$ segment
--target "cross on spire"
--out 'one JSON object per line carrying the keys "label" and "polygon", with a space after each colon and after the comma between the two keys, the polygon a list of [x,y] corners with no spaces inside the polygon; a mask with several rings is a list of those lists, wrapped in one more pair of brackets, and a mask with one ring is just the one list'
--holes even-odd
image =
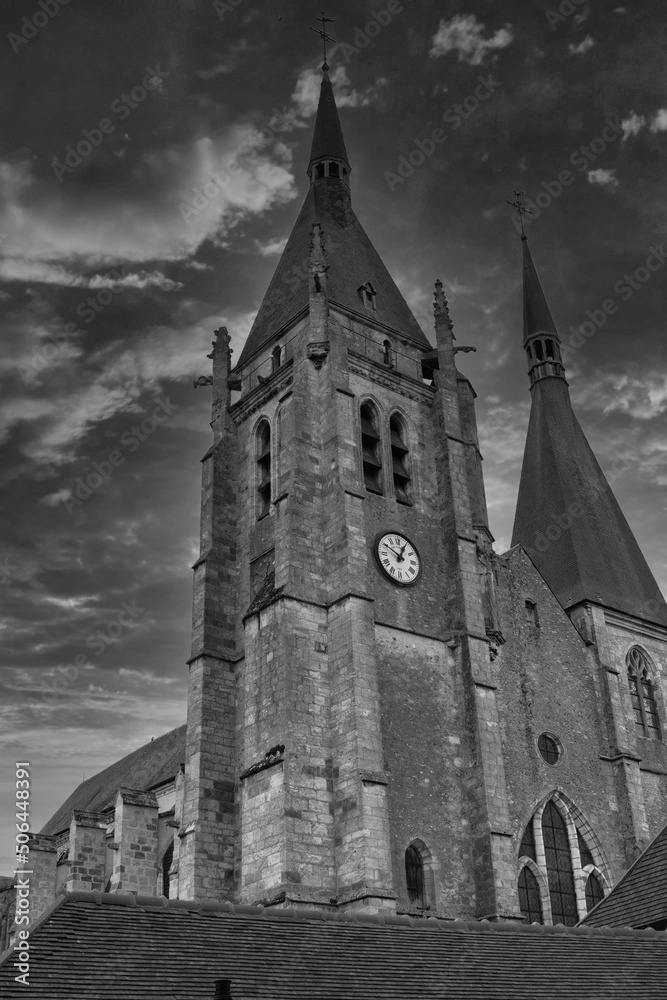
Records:
{"label": "cross on spire", "polygon": [[310,30],[312,30],[322,38],[323,46],[323,70],[328,70],[327,53],[327,41],[333,42],[337,41],[333,37],[329,35],[326,29],[327,23],[335,23],[335,19],[326,16],[325,12],[322,11],[321,16],[315,20],[321,22],[322,26],[319,30],[311,26]]}
{"label": "cross on spire", "polygon": [[527,241],[527,236],[524,229],[523,216],[528,214],[528,210],[522,200],[524,192],[519,189],[515,189],[513,192],[517,200],[513,202],[508,200],[507,203],[508,204],[516,209],[519,215],[521,231],[521,237],[522,241]]}

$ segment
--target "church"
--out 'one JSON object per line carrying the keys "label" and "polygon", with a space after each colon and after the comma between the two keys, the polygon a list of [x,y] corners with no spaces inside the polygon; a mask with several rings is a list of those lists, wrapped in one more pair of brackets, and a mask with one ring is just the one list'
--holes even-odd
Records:
{"label": "church", "polygon": [[[81,785],[31,843],[31,986],[36,997],[519,997],[664,997],[667,909],[667,604],[573,412],[568,385],[567,359],[524,234],[522,339],[531,409],[511,549],[497,555],[489,527],[472,385],[456,368],[460,345],[441,281],[434,283],[434,349],[353,211],[350,161],[325,63],[308,171],[310,188],[240,356],[233,364],[226,329],[216,330],[211,356],[212,444],[202,461],[201,550],[195,566],[187,725],[154,740]],[[13,880],[0,882],[1,948],[14,940]],[[0,971],[4,996],[18,996],[14,952],[6,952]],[[662,884],[649,909],[647,886]]]}

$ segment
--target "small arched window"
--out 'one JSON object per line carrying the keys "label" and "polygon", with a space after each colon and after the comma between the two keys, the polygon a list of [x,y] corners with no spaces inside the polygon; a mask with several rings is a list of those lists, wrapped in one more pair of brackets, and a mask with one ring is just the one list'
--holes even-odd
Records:
{"label": "small arched window", "polygon": [[379,432],[379,423],[376,408],[369,402],[365,402],[360,409],[362,456],[364,483],[367,490],[382,495],[382,459],[381,436]]}
{"label": "small arched window", "polygon": [[163,858],[161,869],[161,885],[162,895],[169,899],[170,893],[170,879],[169,874],[173,862],[174,850],[173,839],[165,851]]}
{"label": "small arched window", "polygon": [[281,345],[276,345],[273,350],[271,356],[272,368],[272,372],[276,371],[280,368],[281,364]]}
{"label": "small arched window", "polygon": [[340,176],[340,165],[336,162],[333,161],[329,163],[329,176],[332,176],[336,177]]}
{"label": "small arched window", "polygon": [[405,855],[406,885],[409,899],[412,904],[423,908],[426,906],[425,893],[424,865],[422,856],[417,847],[411,844],[406,850]]}
{"label": "small arched window", "polygon": [[539,340],[534,343],[535,354],[538,361],[543,361],[544,359],[543,345]]}
{"label": "small arched window", "polygon": [[527,864],[521,870],[518,884],[520,909],[528,923],[543,923],[543,916],[539,884],[535,875]]}
{"label": "small arched window", "polygon": [[323,178],[325,173],[325,168],[323,163],[318,163],[315,167],[315,173],[316,179]]}
{"label": "small arched window", "polygon": [[632,647],[627,656],[626,661],[631,698],[635,721],[637,727],[643,737],[659,740],[662,738],[655,696],[648,659],[639,647]]}
{"label": "small arched window", "polygon": [[587,913],[604,898],[604,891],[599,877],[596,872],[591,872],[588,877],[585,890]]}
{"label": "small arched window", "polygon": [[553,360],[555,358],[554,347],[554,342],[550,339],[546,339],[545,343],[546,349],[546,355],[547,359]]}
{"label": "small arched window", "polygon": [[409,451],[406,441],[406,434],[403,420],[399,414],[393,414],[390,420],[390,434],[392,461],[392,472],[395,496],[398,501],[404,503],[411,503],[410,490],[411,478],[409,472]]}
{"label": "small arched window", "polygon": [[256,437],[257,465],[257,475],[258,483],[257,487],[258,501],[258,517],[262,517],[269,512],[271,498],[271,433],[270,426],[267,420],[263,420],[258,428]]}

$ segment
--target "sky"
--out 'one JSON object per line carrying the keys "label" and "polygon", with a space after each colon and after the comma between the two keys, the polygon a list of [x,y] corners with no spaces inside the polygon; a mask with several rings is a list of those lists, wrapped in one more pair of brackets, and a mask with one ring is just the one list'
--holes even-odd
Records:
{"label": "sky", "polygon": [[[200,460],[210,443],[210,389],[193,387],[193,380],[208,373],[213,330],[227,324],[237,358],[307,189],[306,169],[320,77],[321,50],[313,31],[322,0],[3,0],[0,35],[0,423],[2,522],[0,533],[0,872],[12,870],[14,762],[31,762],[31,826],[38,830],[78,783],[150,739],[185,722],[192,584],[190,567],[198,555]],[[667,59],[661,3],[588,0],[349,1],[327,8],[334,43],[329,58],[350,160],[355,211],[430,338],[433,281],[445,282],[458,343],[477,347],[457,360],[475,386],[490,519],[499,553],[509,547],[530,403],[522,337],[521,246],[510,205],[515,188],[525,192],[532,252],[567,352],[567,371],[575,410],[663,590],[667,590],[667,536],[665,530],[667,359],[664,330],[667,221],[664,160],[667,149]]]}

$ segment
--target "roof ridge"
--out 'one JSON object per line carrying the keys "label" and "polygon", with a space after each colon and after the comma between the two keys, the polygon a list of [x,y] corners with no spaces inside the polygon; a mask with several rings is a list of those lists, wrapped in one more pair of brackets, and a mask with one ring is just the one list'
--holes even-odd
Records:
{"label": "roof ridge", "polygon": [[[150,909],[190,911],[199,914],[220,914],[252,916],[267,920],[302,920],[325,921],[346,924],[385,926],[399,926],[431,930],[437,927],[443,930],[501,933],[524,933],[570,935],[576,937],[658,936],[665,933],[649,928],[576,926],[527,924],[512,920],[497,921],[451,918],[432,915],[426,918],[391,912],[372,914],[357,910],[347,911],[324,910],[305,905],[296,905],[280,909],[226,901],[170,899],[160,896],[111,893],[96,891],[77,891],[62,894],[56,905],[66,902]],[[57,906],[52,906],[44,915],[51,913]]]}

